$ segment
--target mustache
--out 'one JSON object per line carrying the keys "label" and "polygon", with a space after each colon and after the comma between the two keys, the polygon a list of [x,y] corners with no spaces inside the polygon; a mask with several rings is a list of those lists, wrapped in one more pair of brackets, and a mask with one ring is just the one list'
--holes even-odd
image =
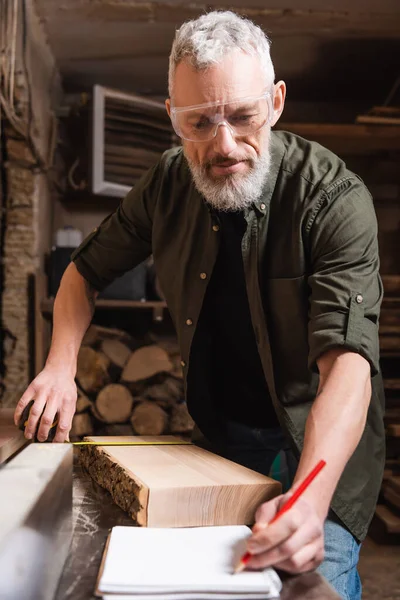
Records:
{"label": "mustache", "polygon": [[253,159],[247,156],[235,157],[229,157],[229,158],[219,155],[204,162],[203,165],[204,168],[209,168],[213,166],[220,166],[218,165],[230,166],[236,164],[240,162],[248,162],[253,163]]}

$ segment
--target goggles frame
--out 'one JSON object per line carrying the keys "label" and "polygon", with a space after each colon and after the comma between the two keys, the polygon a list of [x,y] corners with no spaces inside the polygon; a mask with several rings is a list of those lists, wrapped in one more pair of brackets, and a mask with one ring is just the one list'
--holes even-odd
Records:
{"label": "goggles frame", "polygon": [[209,141],[216,137],[218,129],[218,127],[222,125],[227,126],[233,137],[243,137],[249,134],[237,134],[233,126],[224,118],[216,121],[213,133],[209,138],[203,140],[194,138],[185,137],[182,133],[181,129],[178,124],[177,115],[186,112],[190,112],[196,110],[228,105],[231,104],[253,101],[255,102],[259,100],[266,99],[268,103],[268,117],[265,122],[257,129],[251,133],[255,133],[263,128],[266,124],[271,122],[273,114],[272,95],[270,91],[269,91],[257,96],[249,96],[238,98],[228,101],[221,101],[209,102],[200,104],[181,107],[175,107],[171,106],[171,122],[176,133],[179,137],[188,141],[197,142],[202,142]]}

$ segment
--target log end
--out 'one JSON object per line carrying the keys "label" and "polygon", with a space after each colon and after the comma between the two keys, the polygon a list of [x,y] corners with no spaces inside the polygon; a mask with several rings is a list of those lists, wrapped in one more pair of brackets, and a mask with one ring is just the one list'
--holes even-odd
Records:
{"label": "log end", "polygon": [[136,481],[132,478],[132,474],[128,474],[123,467],[110,457],[104,448],[95,446],[82,446],[80,450],[79,458],[81,463],[95,481],[110,493],[115,503],[127,513],[139,526],[147,526],[147,511],[148,489],[140,482]]}

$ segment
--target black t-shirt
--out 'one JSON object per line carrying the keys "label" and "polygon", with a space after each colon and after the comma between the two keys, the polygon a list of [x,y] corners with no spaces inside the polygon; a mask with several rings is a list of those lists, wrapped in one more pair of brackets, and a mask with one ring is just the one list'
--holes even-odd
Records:
{"label": "black t-shirt", "polygon": [[246,223],[242,212],[221,212],[216,214],[220,224],[220,249],[207,290],[192,347],[188,384],[190,389],[191,403],[201,402],[204,409],[209,401],[214,411],[224,418],[255,427],[278,427],[279,423],[274,410],[260,360],[250,314],[243,263],[241,246]]}

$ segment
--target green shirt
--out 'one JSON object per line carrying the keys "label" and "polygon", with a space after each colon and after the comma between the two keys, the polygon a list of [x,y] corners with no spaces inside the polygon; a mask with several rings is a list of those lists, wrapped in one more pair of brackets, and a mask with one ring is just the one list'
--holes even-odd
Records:
{"label": "green shirt", "polygon": [[[335,155],[321,146],[289,133],[280,131],[271,133],[271,170],[259,201],[245,212],[247,227],[241,244],[251,316],[262,365],[274,407],[281,424],[300,453],[303,444],[305,423],[316,394],[319,379],[316,361],[321,354],[334,347],[341,347],[361,354],[371,364],[372,394],[365,430],[341,477],[331,504],[333,510],[359,540],[364,538],[375,507],[383,473],[385,436],[383,422],[384,403],[382,380],[379,367],[378,319],[383,290],[378,271],[379,265],[376,218],[371,197],[363,182]],[[190,365],[190,350],[208,282],[218,253],[219,233],[208,206],[195,187],[180,147],[165,152],[159,163],[147,173],[121,203],[117,210],[89,235],[72,257],[79,271],[96,289],[100,290],[153,253],[157,273],[176,329],[183,361],[185,386]]]}

